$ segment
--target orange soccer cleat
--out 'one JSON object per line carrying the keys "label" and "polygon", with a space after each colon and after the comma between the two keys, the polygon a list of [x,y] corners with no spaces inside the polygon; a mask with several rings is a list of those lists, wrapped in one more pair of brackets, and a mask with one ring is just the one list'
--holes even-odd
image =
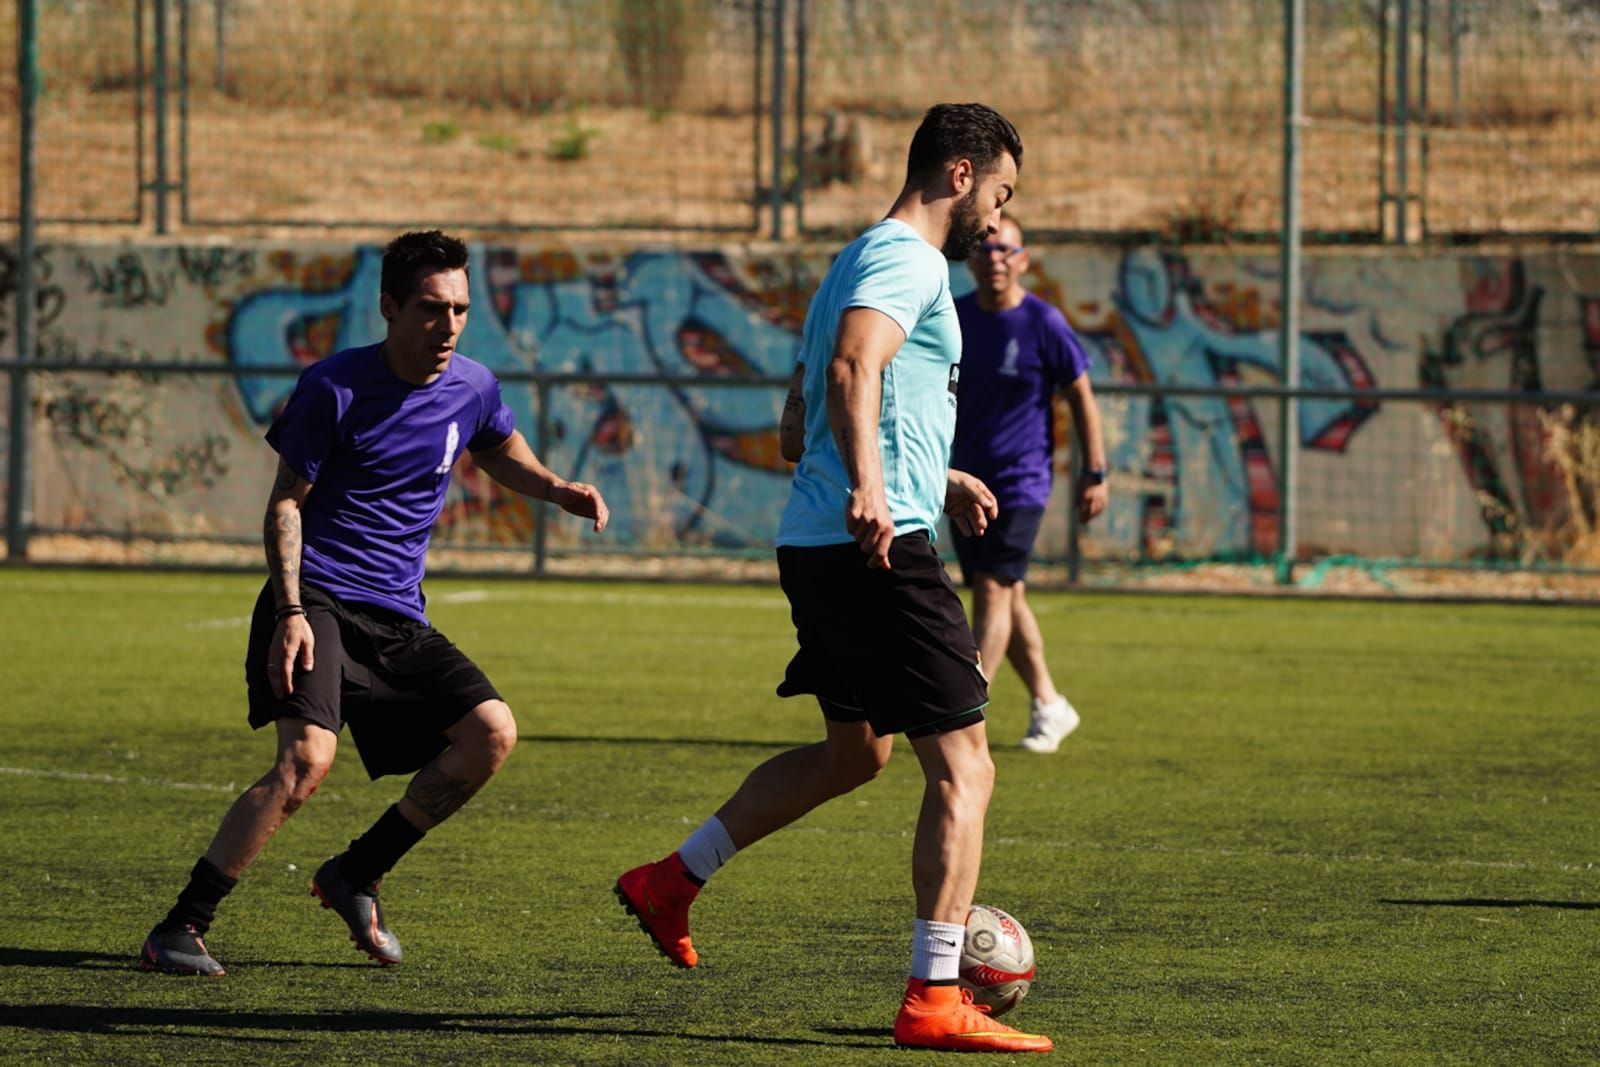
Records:
{"label": "orange soccer cleat", "polygon": [[910,980],[894,1025],[894,1037],[896,1045],[960,1052],[1048,1052],[1053,1047],[1049,1037],[1024,1033],[997,1021],[973,1004],[971,993],[954,984],[929,985],[926,981],[914,978]]}
{"label": "orange soccer cleat", "polygon": [[688,926],[688,910],[701,887],[690,875],[678,854],[674,853],[662,860],[635,868],[622,875],[616,883],[615,892],[623,907],[638,920],[640,926],[651,938],[661,952],[678,967],[691,968],[698,964],[698,955],[691,942]]}

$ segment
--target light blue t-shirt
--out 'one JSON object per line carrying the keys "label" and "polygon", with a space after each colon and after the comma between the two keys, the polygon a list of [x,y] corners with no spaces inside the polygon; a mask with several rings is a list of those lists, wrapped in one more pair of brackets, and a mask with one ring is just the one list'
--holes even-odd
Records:
{"label": "light blue t-shirt", "polygon": [[805,402],[804,449],[775,542],[782,546],[819,546],[853,541],[843,522],[850,485],[827,418],[825,393],[826,369],[832,357],[840,319],[848,308],[872,308],[895,320],[907,337],[884,371],[878,436],[887,500],[897,536],[920,529],[934,537],[943,506],[956,411],[955,380],[961,353],[961,333],[949,286],[949,267],[944,255],[904,222],[887,218],[867,230],[839,254],[813,298],[806,317],[799,357],[804,364],[803,394]]}

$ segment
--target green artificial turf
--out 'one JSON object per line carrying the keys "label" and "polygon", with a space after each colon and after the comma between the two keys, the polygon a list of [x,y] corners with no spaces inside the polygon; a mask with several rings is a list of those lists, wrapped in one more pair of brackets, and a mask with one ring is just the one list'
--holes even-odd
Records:
{"label": "green artificial turf", "polygon": [[[667,966],[610,896],[618,872],[673,849],[764,757],[820,736],[815,707],[772,695],[794,640],[781,593],[768,587],[444,580],[429,582],[434,621],[486,669],[517,712],[522,740],[501,776],[385,879],[385,908],[408,962],[388,971],[366,961],[308,893],[309,874],[400,795],[401,780],[367,781],[352,748],[224,904],[207,943],[230,972],[217,981],[139,974],[132,961],[236,793],[268,768],[273,739],[244,725],[243,626],[259,581],[245,575],[0,570],[4,745],[0,771],[0,1061],[23,1063],[905,1063],[930,1057],[891,1049],[890,1026],[909,958],[911,835],[922,779],[903,741],[883,777],[740,855],[711,882],[692,914],[702,966],[687,973]],[[978,899],[1012,911],[1032,933],[1040,977],[1009,1022],[1055,1038],[1058,1059],[1087,1063],[1593,1062],[1600,1058],[1600,616],[1594,609],[1033,593],[1057,677],[1084,723],[1054,757],[1019,751],[1026,697],[1009,669],[996,682],[989,726],[999,772]]]}

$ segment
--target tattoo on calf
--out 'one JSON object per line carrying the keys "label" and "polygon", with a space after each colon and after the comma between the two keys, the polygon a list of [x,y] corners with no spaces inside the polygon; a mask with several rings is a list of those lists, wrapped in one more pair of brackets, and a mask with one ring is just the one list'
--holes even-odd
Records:
{"label": "tattoo on calf", "polygon": [[464,779],[453,778],[431,765],[419,771],[409,783],[405,794],[422,812],[435,821],[442,821],[461,807],[475,794],[479,787]]}

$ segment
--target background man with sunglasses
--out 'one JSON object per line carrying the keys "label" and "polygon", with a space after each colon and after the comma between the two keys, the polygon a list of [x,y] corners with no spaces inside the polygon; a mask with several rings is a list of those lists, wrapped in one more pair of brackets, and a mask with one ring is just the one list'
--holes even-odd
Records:
{"label": "background man with sunglasses", "polygon": [[1054,685],[1045,657],[1041,632],[1025,597],[1025,576],[1050,493],[1055,442],[1052,398],[1057,387],[1064,389],[1083,461],[1074,489],[1077,519],[1086,523],[1104,510],[1108,500],[1106,456],[1099,413],[1088,375],[1088,356],[1062,313],[1021,285],[1030,262],[1017,221],[1003,216],[996,233],[967,259],[978,289],[955,302],[963,338],[956,428],[950,467],[976,475],[993,491],[1000,512],[981,538],[952,531],[965,582],[973,591],[973,628],[986,675],[992,680],[1002,657],[1009,659],[1031,694],[1030,726],[1021,746],[1037,753],[1052,753],[1079,722],[1078,713]]}

